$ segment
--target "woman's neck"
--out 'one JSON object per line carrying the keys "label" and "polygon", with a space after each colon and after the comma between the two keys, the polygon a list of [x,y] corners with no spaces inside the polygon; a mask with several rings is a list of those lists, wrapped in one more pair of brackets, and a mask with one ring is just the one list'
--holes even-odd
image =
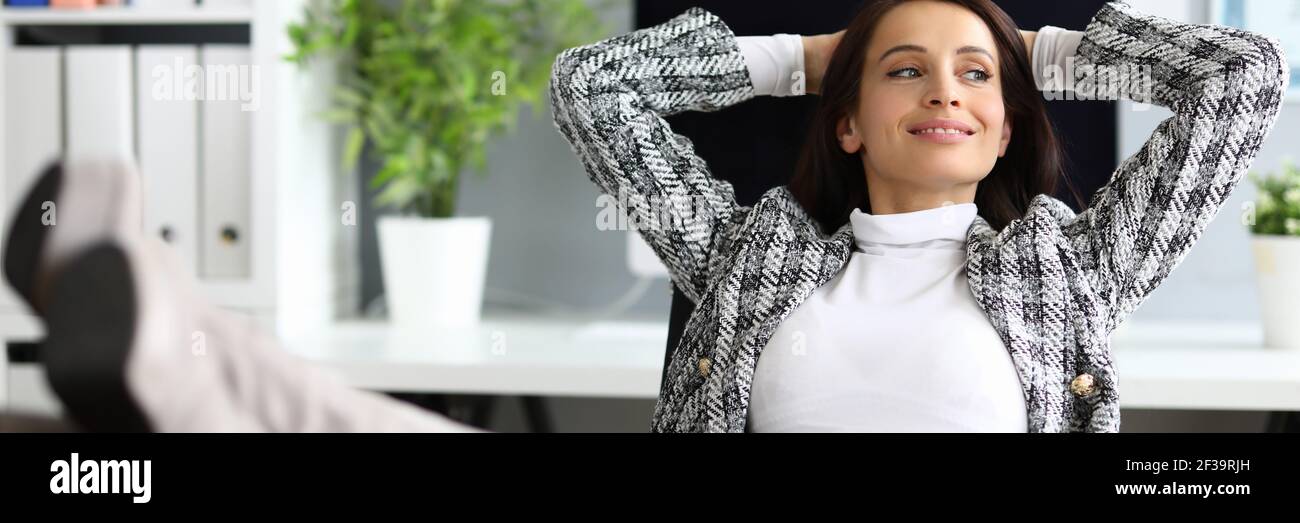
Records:
{"label": "woman's neck", "polygon": [[868,174],[867,181],[870,208],[871,214],[881,215],[904,213],[937,208],[948,205],[974,202],[978,182],[951,184],[939,187],[884,179]]}

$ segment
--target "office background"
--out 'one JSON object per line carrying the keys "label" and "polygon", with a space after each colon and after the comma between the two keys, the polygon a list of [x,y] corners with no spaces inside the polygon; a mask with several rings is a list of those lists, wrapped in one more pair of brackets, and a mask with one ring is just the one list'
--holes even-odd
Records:
{"label": "office background", "polygon": [[[552,123],[548,104],[523,112],[514,133],[495,139],[488,149],[488,173],[485,177],[467,176],[459,186],[459,215],[493,217],[486,297],[486,308],[564,314],[599,312],[643,283],[627,269],[627,232],[597,230],[597,191]],[[1254,186],[1244,182],[1185,262],[1133,317],[1132,322],[1253,322],[1260,317],[1248,233],[1236,216],[1255,195]],[[309,133],[289,139],[279,136],[267,143],[281,151],[314,151],[309,157],[251,160],[267,169],[297,161],[318,168],[318,192],[277,197],[281,215],[331,216],[336,206],[307,206],[295,215],[290,208],[336,191],[338,198],[357,202],[359,223],[343,242],[340,264],[347,271],[335,312],[345,316],[381,316],[383,311],[383,287],[374,225],[377,217],[392,210],[373,208],[367,183],[376,168],[370,160],[337,190],[322,182],[333,175],[334,154],[317,150],[330,141],[317,126]],[[787,175],[801,126],[763,127],[767,116],[774,113],[783,121],[797,120],[811,105],[811,99],[757,100],[719,115],[681,115],[672,119],[681,132],[696,137],[701,152],[722,178],[755,177],[738,184],[743,202]],[[668,18],[692,4],[714,9],[741,34],[835,30],[856,2],[846,0],[806,3],[769,0],[740,3],[703,0],[611,1],[603,16],[612,35]],[[1065,123],[1063,135],[1073,161],[1070,175],[1087,194],[1101,184],[1119,158],[1135,152],[1158,123],[1171,114],[1166,110],[1135,111],[1130,103],[1057,104],[1050,109]],[[654,400],[558,397],[546,400],[555,431],[644,431],[648,428]],[[1266,423],[1264,412],[1125,410],[1123,431],[1259,431]],[[1083,2],[1064,8],[1023,0],[1000,1],[1027,30],[1047,23],[1080,30],[1097,1]],[[101,42],[133,42],[143,37],[152,43],[165,40],[247,43],[252,35],[220,28],[199,28],[186,35],[135,26],[114,28],[94,38]],[[1252,169],[1271,171],[1300,149],[1300,111],[1289,103]],[[667,280],[659,277],[620,317],[659,322],[684,313]],[[1140,10],[1193,22],[1208,22],[1209,1],[1132,0]],[[493,411],[488,428],[507,431],[527,430],[527,417],[521,403],[504,401]],[[284,96],[305,91],[281,90],[280,100],[301,100],[301,104],[276,103],[270,117],[261,112],[254,118],[308,119],[319,100]],[[318,253],[317,239],[304,230],[276,247],[286,259],[305,260],[305,252]],[[723,137],[719,122],[752,130],[745,136]],[[319,268],[307,263],[305,272],[310,276]]]}

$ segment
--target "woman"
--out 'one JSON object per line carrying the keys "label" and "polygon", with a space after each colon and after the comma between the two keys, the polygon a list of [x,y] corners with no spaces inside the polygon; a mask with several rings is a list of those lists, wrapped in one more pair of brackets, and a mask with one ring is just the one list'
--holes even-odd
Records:
{"label": "woman", "polygon": [[[1106,337],[1179,262],[1245,171],[1278,114],[1289,71],[1277,42],[1253,33],[1142,16],[1124,4],[1107,4],[1081,34],[1048,27],[1039,33],[1017,33],[1007,16],[985,0],[882,0],[868,3],[841,35],[737,39],[719,19],[697,8],[661,25],[567,51],[557,58],[551,81],[556,123],[603,192],[631,197],[628,210],[677,283],[698,305],[668,369],[652,425],[656,431],[909,430],[1117,431],[1118,393]],[[321,371],[289,357],[251,323],[203,302],[164,249],[139,233],[139,176],[124,162],[78,161],[46,171],[16,211],[5,250],[5,277],[47,323],[42,355],[52,386],[76,421],[90,430],[447,431],[474,430],[382,396],[348,388]],[[1079,216],[1047,195],[1060,173],[1057,148],[1034,86],[1062,79],[1032,75],[1054,64],[1069,72],[1066,80],[1090,81],[1099,66],[1149,66],[1151,100],[1175,111]],[[790,186],[771,190],[753,207],[743,207],[661,117],[677,111],[718,109],[756,95],[801,94],[803,86],[824,96],[799,170]],[[47,221],[50,202],[58,209],[57,222]]]}
{"label": "woman", "polygon": [[[809,38],[737,39],[721,20],[697,8],[663,24],[565,52],[555,62],[551,87],[555,121],[599,189],[624,200],[642,235],[668,267],[674,282],[697,305],[670,363],[652,423],[655,431],[842,430],[1118,431],[1121,410],[1108,336],[1178,264],[1246,171],[1279,113],[1289,74],[1281,48],[1274,39],[1226,27],[1191,25],[1145,15],[1120,2],[1104,5],[1081,34],[1048,27],[1040,33],[1018,33],[1007,15],[987,0],[884,0],[868,2],[842,34]],[[689,141],[673,133],[662,117],[686,110],[714,111],[759,95],[799,94],[798,80],[823,97],[792,184],[771,190],[750,208],[736,205],[730,184],[713,178]],[[1060,172],[1059,151],[1036,87],[1094,85],[1106,67],[1130,80],[1150,79],[1140,98],[1174,110],[1138,153],[1124,161],[1085,211],[1078,215],[1049,195]],[[664,227],[655,218],[666,213],[674,218]]]}

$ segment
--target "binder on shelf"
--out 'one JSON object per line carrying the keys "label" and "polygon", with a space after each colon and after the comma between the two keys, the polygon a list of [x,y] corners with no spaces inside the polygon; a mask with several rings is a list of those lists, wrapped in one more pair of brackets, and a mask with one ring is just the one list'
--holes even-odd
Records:
{"label": "binder on shelf", "polygon": [[65,49],[65,106],[67,110],[66,155],[72,158],[85,156],[133,158],[135,153],[134,134],[134,101],[131,48],[127,46],[106,45],[102,46],[70,46]]}
{"label": "binder on shelf", "polygon": [[61,54],[58,48],[33,47],[29,48],[16,48],[8,52],[5,65],[5,156],[4,160],[5,178],[5,209],[11,212],[25,195],[31,184],[45,165],[59,156],[62,147]]}
{"label": "binder on shelf", "polygon": [[197,274],[199,254],[198,200],[199,158],[198,134],[199,130],[197,92],[188,88],[197,85],[186,74],[197,65],[198,48],[193,46],[157,45],[141,45],[136,50],[136,81],[138,160],[141,174],[144,206],[143,224],[145,233],[156,235],[170,244],[187,263],[190,271]]}
{"label": "binder on shelf", "polygon": [[252,74],[250,49],[246,46],[208,45],[199,49],[204,78],[203,100],[200,104],[201,211],[200,224],[200,276],[207,279],[246,278],[251,275],[251,236],[260,232],[251,230],[251,151],[252,113],[244,110],[241,97],[249,83],[248,75]]}
{"label": "binder on shelf", "polygon": [[[0,180],[3,185],[3,211],[0,215],[0,230],[7,231],[15,209],[45,166],[58,157],[61,151],[63,115],[61,95],[61,52],[58,48],[42,47],[17,47],[7,50],[4,69],[4,122],[4,137],[5,142],[3,163],[4,175]],[[8,285],[0,285],[0,309],[21,309],[19,300]],[[0,257],[4,254],[0,242]]]}

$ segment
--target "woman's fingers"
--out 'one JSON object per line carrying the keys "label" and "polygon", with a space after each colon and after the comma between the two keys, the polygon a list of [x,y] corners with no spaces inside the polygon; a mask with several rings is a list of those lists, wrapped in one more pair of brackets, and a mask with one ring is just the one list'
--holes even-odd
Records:
{"label": "woman's fingers", "polygon": [[821,81],[831,57],[845,31],[842,30],[836,33],[819,35],[808,37],[802,37],[805,48],[805,60],[806,88],[809,93],[815,94],[820,93]]}

